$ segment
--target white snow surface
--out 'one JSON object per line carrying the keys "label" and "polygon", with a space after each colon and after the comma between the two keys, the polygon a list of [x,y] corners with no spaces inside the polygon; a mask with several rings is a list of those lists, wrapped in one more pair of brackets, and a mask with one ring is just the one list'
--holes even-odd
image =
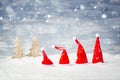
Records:
{"label": "white snow surface", "polygon": [[53,61],[54,65],[43,65],[41,64],[42,58],[42,56],[36,57],[24,57],[20,59],[11,59],[10,57],[2,58],[0,60],[0,80],[120,80],[120,55],[115,55],[109,54],[104,52],[103,55],[104,55],[104,59],[105,63],[102,63],[92,64],[91,61],[93,55],[89,53],[87,55],[89,62],[90,63],[84,64],[75,64],[76,56],[76,54],[75,53],[71,54],[68,54],[70,60],[70,64],[66,65],[64,65],[58,64],[60,56],[61,55],[48,55],[49,58]]}

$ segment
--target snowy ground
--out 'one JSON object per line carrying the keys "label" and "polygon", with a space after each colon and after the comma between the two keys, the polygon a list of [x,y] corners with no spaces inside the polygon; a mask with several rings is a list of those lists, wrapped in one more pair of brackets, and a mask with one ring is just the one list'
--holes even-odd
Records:
{"label": "snowy ground", "polygon": [[105,63],[92,64],[91,62],[92,54],[87,54],[89,61],[89,63],[87,64],[76,64],[74,63],[76,59],[76,55],[74,54],[69,54],[69,56],[71,64],[69,65],[62,65],[58,64],[59,59],[60,55],[48,55],[50,59],[54,62],[54,65],[50,66],[44,65],[41,64],[42,58],[42,56],[34,58],[32,57],[25,57],[21,59],[12,59],[9,57],[1,59],[0,60],[0,79],[3,80],[120,80],[120,55],[114,55],[106,53],[102,53],[104,54],[104,57]]}

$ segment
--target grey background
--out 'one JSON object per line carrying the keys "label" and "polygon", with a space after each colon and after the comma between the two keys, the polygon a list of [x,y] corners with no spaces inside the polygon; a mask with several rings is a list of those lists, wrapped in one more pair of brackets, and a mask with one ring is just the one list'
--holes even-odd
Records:
{"label": "grey background", "polygon": [[120,0],[0,0],[0,55],[4,55],[8,56],[12,55],[12,52],[14,48],[14,41],[16,36],[20,37],[24,50],[24,51],[27,55],[29,53],[29,49],[31,46],[31,41],[33,36],[37,36],[37,37],[39,41],[40,47],[45,47],[47,54],[59,54],[60,52],[55,50],[50,47],[53,44],[63,46],[66,48],[69,54],[72,53],[76,52],[77,47],[75,43],[72,39],[72,37],[76,37],[80,40],[81,44],[85,47],[86,53],[93,53],[93,51],[95,40],[95,34],[97,33],[101,34],[100,35],[101,46],[104,53],[105,52],[112,54],[120,54],[120,4]]}

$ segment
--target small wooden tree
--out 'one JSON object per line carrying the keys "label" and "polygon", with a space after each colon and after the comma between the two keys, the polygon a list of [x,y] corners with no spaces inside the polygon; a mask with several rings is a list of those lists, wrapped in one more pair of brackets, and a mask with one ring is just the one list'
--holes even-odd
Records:
{"label": "small wooden tree", "polygon": [[29,52],[28,56],[32,56],[35,57],[40,56],[39,51],[40,53],[40,49],[38,39],[35,37],[33,37],[32,42],[32,47],[30,49],[30,54]]}
{"label": "small wooden tree", "polygon": [[23,52],[23,50],[20,39],[17,37],[16,36],[15,44],[15,48],[13,52],[14,53],[12,57],[13,58],[20,58],[24,56],[25,56]]}

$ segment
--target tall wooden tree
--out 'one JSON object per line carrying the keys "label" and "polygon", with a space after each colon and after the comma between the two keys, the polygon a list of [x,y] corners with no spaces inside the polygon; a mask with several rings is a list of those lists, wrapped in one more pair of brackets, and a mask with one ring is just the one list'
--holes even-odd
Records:
{"label": "tall wooden tree", "polygon": [[40,52],[39,42],[37,38],[35,37],[33,37],[32,42],[32,47],[30,49],[30,54],[29,52],[28,56],[31,56],[36,57],[41,55],[39,54]]}
{"label": "tall wooden tree", "polygon": [[12,57],[13,58],[20,58],[24,56],[25,56],[23,52],[23,50],[20,39],[18,38],[20,37],[16,37],[15,44],[15,48],[13,52],[14,53]]}

